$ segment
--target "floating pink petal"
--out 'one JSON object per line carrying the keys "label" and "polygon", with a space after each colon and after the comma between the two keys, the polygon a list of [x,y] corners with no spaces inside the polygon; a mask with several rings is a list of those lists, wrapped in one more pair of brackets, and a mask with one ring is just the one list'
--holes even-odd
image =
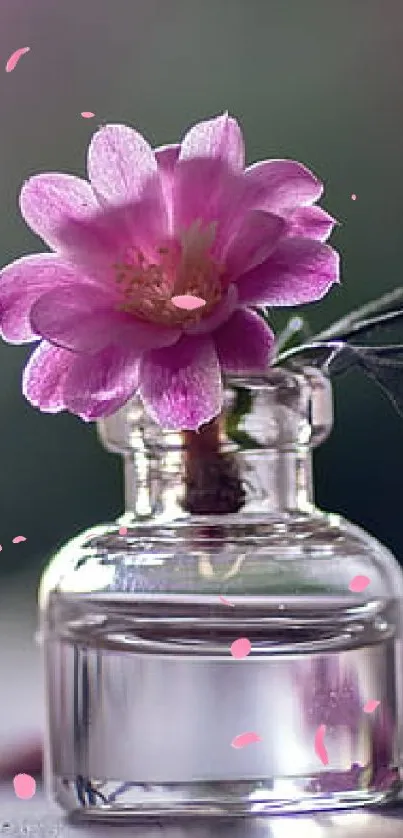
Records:
{"label": "floating pink petal", "polygon": [[26,53],[30,51],[30,47],[23,47],[25,48],[20,48],[15,51],[9,58],[6,64],[5,68],[8,73],[14,70],[21,57]]}
{"label": "floating pink petal", "polygon": [[326,748],[324,744],[324,738],[326,731],[326,725],[322,724],[317,729],[315,736],[314,744],[315,752],[323,764],[326,765],[328,764],[329,760]]}
{"label": "floating pink petal", "polygon": [[351,581],[349,585],[349,590],[353,592],[361,592],[369,585],[371,580],[367,576],[363,575],[356,575]]}
{"label": "floating pink petal", "polygon": [[251,650],[251,644],[248,638],[242,637],[234,641],[231,646],[231,654],[234,658],[239,659],[246,658],[244,657],[248,656]]}
{"label": "floating pink petal", "polygon": [[371,713],[380,705],[380,701],[372,699],[372,700],[367,701],[363,708],[363,712],[366,713],[370,714]]}
{"label": "floating pink petal", "polygon": [[177,307],[181,309],[190,310],[188,311],[195,310],[202,307],[206,304],[206,300],[203,299],[194,295],[186,294],[184,295],[178,295],[171,298],[171,302]]}
{"label": "floating pink petal", "polygon": [[354,202],[357,198],[357,196],[354,192],[351,196],[351,198]]}
{"label": "floating pink petal", "polygon": [[224,596],[220,595],[219,598],[219,599],[224,605],[234,607],[234,604],[228,601]]}
{"label": "floating pink petal", "polygon": [[23,542],[25,542],[27,539],[23,536],[17,536],[12,539],[13,544],[14,543],[17,544]]}
{"label": "floating pink petal", "polygon": [[84,111],[80,113],[83,118],[91,118],[95,116],[96,115],[92,112],[88,111]]}
{"label": "floating pink petal", "polygon": [[35,780],[31,775],[27,774],[18,774],[14,777],[13,782],[14,790],[17,797],[21,799],[28,799],[32,798],[35,794],[36,788],[36,784]]}
{"label": "floating pink petal", "polygon": [[262,740],[258,734],[254,732],[246,732],[239,735],[234,738],[231,743],[231,747],[236,749],[240,749],[254,743],[261,742]]}
{"label": "floating pink petal", "polygon": [[126,527],[121,527],[119,530],[119,534],[123,536],[127,534],[127,530],[128,531]]}

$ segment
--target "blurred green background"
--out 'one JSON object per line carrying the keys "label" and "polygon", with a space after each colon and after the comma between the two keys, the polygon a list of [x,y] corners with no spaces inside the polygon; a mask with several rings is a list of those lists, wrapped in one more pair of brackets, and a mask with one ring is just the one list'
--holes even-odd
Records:
{"label": "blurred green background", "polygon": [[[114,121],[135,125],[155,145],[177,141],[189,124],[228,110],[240,120],[245,134],[249,162],[268,157],[297,158],[313,169],[327,184],[323,204],[342,222],[332,240],[343,256],[343,286],[305,310],[314,329],[324,327],[335,317],[402,282],[403,231],[403,0],[196,0],[1,0],[0,66],[0,260],[2,265],[21,255],[43,249],[18,216],[17,197],[22,180],[39,171],[64,171],[83,175],[87,142],[96,125]],[[0,574],[17,574],[29,566],[37,572],[57,545],[81,529],[116,515],[122,508],[120,461],[101,450],[94,427],[66,414],[55,416],[42,415],[25,402],[20,392],[21,370],[32,347],[0,346],[0,523]],[[403,422],[375,386],[354,373],[336,384],[336,426],[331,438],[316,456],[317,497],[322,507],[338,511],[372,531],[403,559]],[[11,74],[3,70],[10,53],[23,45],[32,48]],[[284,310],[275,320],[279,327],[291,313]],[[25,544],[11,544],[17,534],[28,538]],[[95,119],[84,120],[80,112],[95,111]]]}

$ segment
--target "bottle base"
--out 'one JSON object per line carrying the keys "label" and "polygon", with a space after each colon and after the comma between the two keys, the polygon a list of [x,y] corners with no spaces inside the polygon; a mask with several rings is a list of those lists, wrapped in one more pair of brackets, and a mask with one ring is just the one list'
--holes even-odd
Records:
{"label": "bottle base", "polygon": [[[346,773],[332,772],[315,777],[278,778],[267,781],[258,781],[169,784],[161,786],[143,785],[127,782],[107,781],[84,778],[79,776],[73,779],[54,777],[52,797],[75,820],[104,821],[191,817],[210,818],[231,818],[256,817],[380,806],[391,802],[398,796],[401,786],[399,769],[389,769],[378,784],[371,787],[349,785]],[[348,774],[352,776],[353,769]]]}

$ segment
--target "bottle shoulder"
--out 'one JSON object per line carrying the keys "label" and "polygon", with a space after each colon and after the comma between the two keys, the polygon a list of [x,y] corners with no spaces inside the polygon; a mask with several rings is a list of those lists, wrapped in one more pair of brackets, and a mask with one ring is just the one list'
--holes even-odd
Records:
{"label": "bottle shoulder", "polygon": [[45,572],[41,583],[41,600],[46,599],[50,591],[57,590],[68,593],[117,592],[219,594],[225,589],[229,593],[262,596],[313,593],[336,595],[348,594],[351,581],[356,577],[365,577],[371,596],[403,596],[403,574],[393,554],[369,533],[338,515],[311,509],[305,513],[299,512],[266,515],[190,516],[174,521],[132,521],[125,527],[117,523],[96,527],[81,534],[60,549]]}

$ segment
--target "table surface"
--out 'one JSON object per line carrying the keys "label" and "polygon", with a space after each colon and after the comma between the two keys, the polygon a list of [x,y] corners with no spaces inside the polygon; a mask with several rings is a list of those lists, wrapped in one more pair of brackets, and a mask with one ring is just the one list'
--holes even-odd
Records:
{"label": "table surface", "polygon": [[[181,821],[151,826],[139,825],[74,825],[68,822],[56,807],[47,802],[40,787],[31,800],[24,801],[16,798],[11,780],[0,785],[0,838],[82,838],[112,838],[119,835],[141,838],[403,838],[403,802],[392,809],[383,809],[375,813],[360,810],[353,813],[328,813],[320,815],[277,816],[273,818],[229,821]],[[36,578],[27,578],[23,583],[3,585],[0,594],[0,668],[1,676],[0,703],[0,749],[35,736],[41,728],[43,705],[38,650],[35,645],[36,613],[35,596]]]}
{"label": "table surface", "polygon": [[12,783],[0,785],[0,837],[5,838],[71,838],[114,838],[118,836],[134,838],[403,838],[403,802],[396,807],[372,813],[364,811],[318,814],[313,816],[301,815],[292,817],[281,815],[272,818],[228,821],[179,821],[164,824],[160,821],[150,826],[130,824],[126,826],[122,824],[84,825],[71,824],[53,805],[48,803],[40,788],[31,800],[23,801],[15,797]]}

